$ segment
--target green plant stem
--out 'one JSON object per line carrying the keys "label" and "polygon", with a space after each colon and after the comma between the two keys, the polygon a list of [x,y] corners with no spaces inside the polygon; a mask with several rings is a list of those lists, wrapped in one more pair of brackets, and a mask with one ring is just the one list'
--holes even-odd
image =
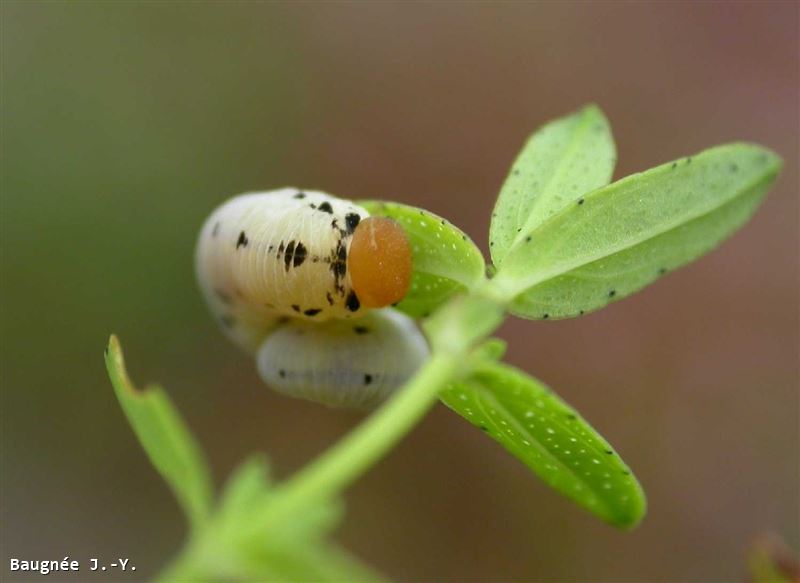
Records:
{"label": "green plant stem", "polygon": [[459,368],[459,359],[453,354],[434,354],[401,391],[363,423],[335,445],[280,486],[275,492],[274,507],[270,513],[271,518],[278,521],[309,501],[332,496],[351,483],[379,459],[401,439],[435,403],[442,388],[453,379]]}

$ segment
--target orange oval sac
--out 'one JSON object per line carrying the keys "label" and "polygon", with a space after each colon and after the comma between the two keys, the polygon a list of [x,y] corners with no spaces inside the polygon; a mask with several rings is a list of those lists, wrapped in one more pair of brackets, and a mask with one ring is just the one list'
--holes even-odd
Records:
{"label": "orange oval sac", "polygon": [[384,307],[400,301],[406,294],[410,285],[412,270],[411,251],[408,239],[402,227],[394,220],[383,217],[368,217],[360,222],[355,230],[348,255],[347,264],[353,288],[362,306],[370,308]]}

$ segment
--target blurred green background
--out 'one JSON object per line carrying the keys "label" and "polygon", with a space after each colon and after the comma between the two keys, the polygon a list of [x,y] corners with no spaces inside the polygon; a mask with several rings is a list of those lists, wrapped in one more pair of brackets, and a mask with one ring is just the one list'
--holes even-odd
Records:
{"label": "blurred green background", "polygon": [[778,183],[751,223],[713,255],[594,315],[568,322],[508,322],[501,334],[511,342],[508,359],[551,385],[604,433],[636,471],[649,495],[649,515],[637,532],[618,533],[556,495],[486,437],[440,405],[396,450],[347,493],[348,516],[337,537],[348,548],[399,581],[741,581],[745,550],[758,533],[774,530],[796,548],[800,543],[798,233],[798,3],[440,3],[6,2],[2,5],[2,575],[6,579],[9,558],[37,559],[129,557],[138,568],[128,581],[154,574],[179,549],[185,529],[176,504],[141,452],[116,402],[103,368],[102,352],[110,332],[120,334],[135,381],[161,380],[206,448],[219,483],[250,451],[268,451],[278,477],[286,477],[357,424],[361,416],[283,398],[261,385],[252,361],[224,339],[206,312],[194,280],[192,257],[196,233],[213,206],[242,191],[296,185],[352,198],[386,198],[426,207],[465,228],[485,249],[489,213],[505,173],[528,133],[541,123],[595,100],[611,118],[620,154],[617,177],[726,141],[748,139],[776,149],[788,163]]}

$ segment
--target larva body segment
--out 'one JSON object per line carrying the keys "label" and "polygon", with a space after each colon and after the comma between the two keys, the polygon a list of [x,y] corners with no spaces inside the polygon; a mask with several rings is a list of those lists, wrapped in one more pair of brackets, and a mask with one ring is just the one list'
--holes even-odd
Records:
{"label": "larva body segment", "polygon": [[321,321],[352,318],[364,312],[352,287],[347,267],[347,257],[354,230],[362,219],[369,216],[366,210],[350,202],[319,192],[286,188],[280,190],[241,195],[228,201],[214,211],[202,228],[196,251],[196,267],[200,286],[208,304],[228,336],[253,353],[265,336],[287,318]]}
{"label": "larva body segment", "polygon": [[282,325],[267,338],[257,352],[257,364],[260,376],[267,384],[280,393],[337,407],[371,408],[377,405],[408,380],[430,354],[425,339],[410,318],[395,310],[388,308],[369,311],[365,316],[354,320],[330,320],[320,323],[296,319]]}

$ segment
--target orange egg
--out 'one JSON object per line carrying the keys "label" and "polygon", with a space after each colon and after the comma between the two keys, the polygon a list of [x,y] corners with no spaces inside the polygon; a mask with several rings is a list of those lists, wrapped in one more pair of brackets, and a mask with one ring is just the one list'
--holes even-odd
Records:
{"label": "orange egg", "polygon": [[349,251],[347,265],[353,288],[360,301],[362,306],[370,308],[384,307],[398,302],[404,298],[410,285],[412,270],[411,250],[408,239],[402,227],[394,220],[383,217],[368,217],[360,222],[355,230]]}

